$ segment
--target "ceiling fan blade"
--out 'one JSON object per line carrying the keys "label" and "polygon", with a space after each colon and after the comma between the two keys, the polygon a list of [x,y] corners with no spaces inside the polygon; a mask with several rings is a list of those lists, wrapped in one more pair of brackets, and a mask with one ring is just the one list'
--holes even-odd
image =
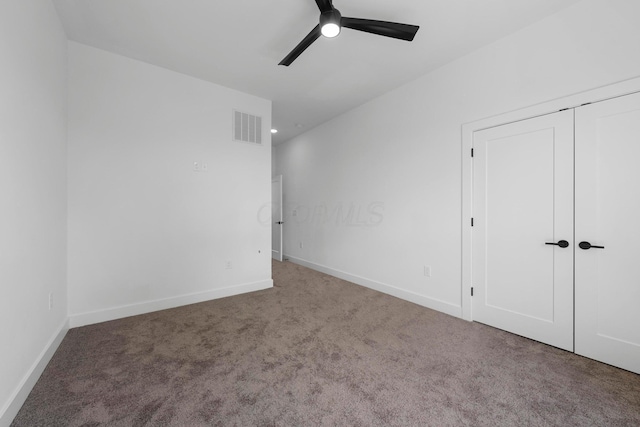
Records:
{"label": "ceiling fan blade", "polygon": [[320,37],[321,33],[320,29],[320,25],[317,25],[285,58],[281,61],[278,65],[288,66],[301,54],[316,40]]}
{"label": "ceiling fan blade", "polygon": [[347,28],[370,33],[409,41],[413,40],[420,26],[383,21],[354,18],[342,17],[341,26]]}
{"label": "ceiling fan blade", "polygon": [[321,12],[325,12],[333,9],[332,2],[332,0],[316,0],[318,7]]}

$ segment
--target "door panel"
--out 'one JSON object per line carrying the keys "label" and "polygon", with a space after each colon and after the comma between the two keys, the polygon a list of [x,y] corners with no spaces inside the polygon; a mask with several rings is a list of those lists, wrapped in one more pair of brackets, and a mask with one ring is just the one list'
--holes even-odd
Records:
{"label": "door panel", "polygon": [[474,297],[472,310],[474,320],[565,349],[573,351],[573,247],[564,248],[544,244],[566,240],[573,245],[573,111],[565,111],[476,132],[474,136],[474,189],[473,276]]}
{"label": "door panel", "polygon": [[604,246],[604,249],[576,250],[576,353],[636,372],[640,374],[640,310],[637,305],[640,300],[640,227],[640,174],[638,163],[640,156],[640,93],[585,106],[576,110],[576,243],[587,241],[593,245]]}
{"label": "door panel", "polygon": [[282,174],[272,179],[272,221],[271,225],[272,229],[272,258],[278,261],[283,261],[283,227],[282,223],[283,219],[282,198]]}

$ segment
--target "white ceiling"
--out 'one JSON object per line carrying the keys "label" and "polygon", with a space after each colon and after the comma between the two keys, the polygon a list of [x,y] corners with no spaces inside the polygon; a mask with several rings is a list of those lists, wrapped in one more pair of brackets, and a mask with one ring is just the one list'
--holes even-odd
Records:
{"label": "white ceiling", "polygon": [[412,43],[346,29],[335,39],[320,38],[289,67],[277,65],[318,22],[319,13],[315,0],[53,0],[69,39],[265,98],[273,100],[273,124],[280,132],[272,138],[275,144],[285,141],[330,119],[470,52],[548,16],[581,0],[334,0],[334,5],[344,16],[391,21],[419,25],[420,29]]}

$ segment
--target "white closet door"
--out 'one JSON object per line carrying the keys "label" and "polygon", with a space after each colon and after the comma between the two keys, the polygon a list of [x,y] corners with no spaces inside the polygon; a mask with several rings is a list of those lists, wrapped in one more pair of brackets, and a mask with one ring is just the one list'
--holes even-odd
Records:
{"label": "white closet door", "polygon": [[640,93],[585,106],[576,110],[576,214],[575,219],[576,245],[583,241],[603,248],[575,249],[576,353],[636,372],[640,374],[640,166]]}
{"label": "white closet door", "polygon": [[[573,352],[573,111],[564,111],[476,132],[474,136],[474,214],[472,272],[474,292],[472,310],[474,320]],[[571,243],[569,247],[548,245],[562,240]]]}
{"label": "white closet door", "polygon": [[271,220],[272,234],[272,258],[281,262],[283,261],[283,217],[282,194],[282,175],[272,178],[272,205]]}

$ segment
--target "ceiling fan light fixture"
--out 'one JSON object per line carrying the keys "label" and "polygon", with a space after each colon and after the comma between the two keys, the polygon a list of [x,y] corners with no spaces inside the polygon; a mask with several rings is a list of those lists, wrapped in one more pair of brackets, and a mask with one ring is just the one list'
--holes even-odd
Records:
{"label": "ceiling fan light fixture", "polygon": [[341,16],[340,12],[336,9],[332,9],[322,13],[320,17],[320,21],[321,33],[324,37],[331,38],[335,37],[340,34],[341,26]]}
{"label": "ceiling fan light fixture", "polygon": [[322,35],[328,38],[332,38],[337,36],[340,32],[340,28],[339,26],[335,24],[329,23],[330,24],[325,24],[322,28]]}

